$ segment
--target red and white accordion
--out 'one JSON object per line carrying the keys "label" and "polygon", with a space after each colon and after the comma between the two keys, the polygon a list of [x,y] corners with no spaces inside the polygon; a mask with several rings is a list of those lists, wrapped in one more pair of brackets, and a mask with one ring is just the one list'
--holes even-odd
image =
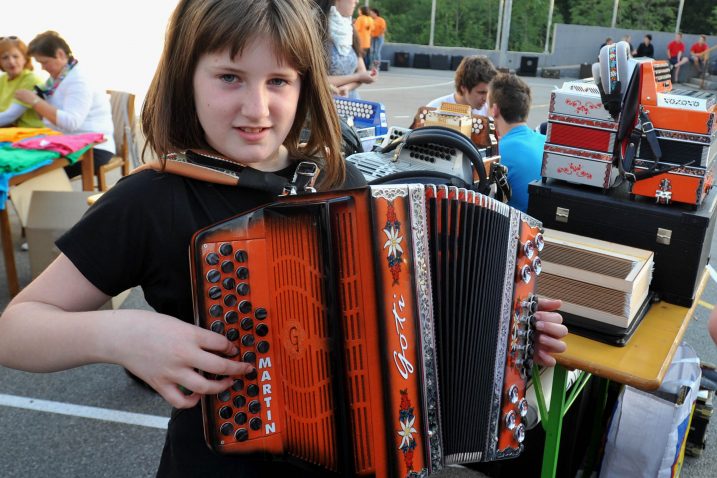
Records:
{"label": "red and white accordion", "polygon": [[541,226],[536,220],[504,204],[466,189],[416,184],[376,186],[354,190],[288,197],[197,232],[190,247],[196,324],[227,336],[241,350],[236,359],[256,364],[257,374],[236,380],[229,390],[202,399],[206,442],[216,452],[278,456],[311,469],[351,476],[401,477],[422,476],[449,464],[492,460],[517,456],[523,448],[526,381],[532,367],[535,276],[540,272]]}

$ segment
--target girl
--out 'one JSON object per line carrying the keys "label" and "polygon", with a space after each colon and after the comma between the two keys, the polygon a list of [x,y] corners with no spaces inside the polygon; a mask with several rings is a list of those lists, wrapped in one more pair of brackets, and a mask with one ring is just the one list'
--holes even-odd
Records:
{"label": "girl", "polygon": [[[29,371],[48,372],[96,362],[118,363],[149,384],[175,407],[170,421],[158,476],[301,476],[301,471],[280,463],[253,461],[241,456],[219,456],[210,451],[204,441],[199,400],[202,394],[217,394],[231,386],[234,379],[253,372],[254,366],[230,359],[238,350],[225,336],[194,326],[187,249],[194,231],[275,199],[271,194],[241,187],[220,185],[148,169],[122,179],[93,205],[83,219],[56,243],[62,252],[54,263],[12,301],[0,319],[0,364]],[[321,165],[318,188],[354,187],[364,183],[356,169],[346,167],[340,155],[339,123],[329,90],[320,35],[312,26],[317,20],[310,0],[181,0],[171,18],[161,59],[141,114],[149,147],[160,157],[183,150],[197,162],[219,160],[291,178],[297,160],[314,160]],[[140,284],[148,302],[156,312],[141,310],[96,311],[110,296]],[[546,332],[542,354],[560,350],[560,329],[558,313],[541,312]],[[310,116],[313,130],[307,145],[299,145],[300,130]],[[198,370],[227,377],[221,380],[207,380]],[[185,396],[180,387],[194,391]]]}

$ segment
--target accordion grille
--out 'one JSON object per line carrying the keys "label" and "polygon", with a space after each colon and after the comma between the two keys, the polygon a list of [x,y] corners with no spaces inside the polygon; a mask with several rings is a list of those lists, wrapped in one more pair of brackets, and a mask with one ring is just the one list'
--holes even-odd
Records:
{"label": "accordion grille", "polygon": [[[275,316],[282,331],[292,330],[290,334],[282,333],[284,345],[281,349],[284,379],[282,383],[282,392],[286,415],[287,453],[306,462],[319,464],[330,470],[338,469],[334,410],[335,406],[330,377],[332,373],[331,347],[324,286],[326,271],[325,259],[321,249],[319,229],[316,219],[294,215],[290,216],[279,216],[267,222],[269,237],[275,238],[271,249],[272,255],[268,259],[273,271],[272,303],[276,311]],[[306,340],[297,340],[294,347],[290,340],[292,334],[303,335]]]}

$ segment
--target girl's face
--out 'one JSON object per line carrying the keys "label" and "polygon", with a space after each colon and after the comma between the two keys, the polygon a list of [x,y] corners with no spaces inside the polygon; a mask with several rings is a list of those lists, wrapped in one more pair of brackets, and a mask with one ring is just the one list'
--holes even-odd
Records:
{"label": "girl's face", "polygon": [[241,55],[231,58],[228,50],[221,53],[203,54],[198,63],[193,77],[194,95],[199,120],[203,128],[208,143],[216,151],[229,159],[264,171],[275,171],[285,166],[279,154],[279,150],[294,122],[301,88],[301,80],[297,71],[287,64],[282,64],[273,52],[270,39],[259,38],[247,45]]}
{"label": "girl's face", "polygon": [[42,69],[48,72],[52,78],[57,78],[68,63],[69,59],[66,54],[62,49],[57,49],[54,57],[50,57],[38,54],[33,56],[38,63],[42,66]]}
{"label": "girl's face", "polygon": [[335,0],[335,5],[338,11],[342,16],[347,17],[352,16],[354,12],[356,6],[359,0]]}
{"label": "girl's face", "polygon": [[19,76],[25,67],[26,63],[25,57],[18,48],[13,47],[4,52],[0,58],[0,66],[7,74],[9,79],[11,80]]}

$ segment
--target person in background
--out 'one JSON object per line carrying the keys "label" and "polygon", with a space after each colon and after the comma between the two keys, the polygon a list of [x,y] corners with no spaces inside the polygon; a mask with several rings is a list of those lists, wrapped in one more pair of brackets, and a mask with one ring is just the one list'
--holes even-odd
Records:
{"label": "person in background", "polygon": [[627,34],[622,37],[621,40],[627,42],[629,46],[630,55],[635,57],[636,51],[631,42],[631,35]]}
{"label": "person in background", "polygon": [[358,35],[361,51],[361,55],[363,59],[365,68],[370,71],[371,39],[374,22],[372,17],[369,14],[369,9],[365,6],[361,6],[359,9],[359,15],[354,23],[354,27]]}
{"label": "person in background", "polygon": [[690,56],[694,66],[700,74],[704,72],[706,65],[707,59],[705,53],[709,48],[706,42],[706,35],[700,35],[698,41],[693,44],[690,49]]}
{"label": "person in background", "polygon": [[[95,172],[112,158],[116,150],[113,133],[114,129],[109,98],[105,90],[95,87],[82,66],[74,56],[68,44],[57,32],[47,31],[36,36],[28,45],[28,54],[34,58],[50,76],[41,94],[28,89],[20,89],[14,94],[17,99],[27,104],[42,117],[45,125],[64,134],[99,133],[104,135],[106,141],[93,148]],[[65,168],[70,178],[81,174],[81,164],[76,163]]]}
{"label": "person in background", "polygon": [[15,92],[20,89],[31,89],[44,83],[42,79],[34,73],[31,59],[28,54],[26,43],[14,36],[0,37],[0,70],[5,73],[0,75],[0,127],[12,126],[38,128],[44,127],[42,120],[36,112],[27,104],[15,98]]}
{"label": "person in background", "polygon": [[496,76],[497,71],[488,58],[484,56],[476,55],[463,58],[456,71],[454,79],[455,89],[454,93],[432,100],[425,106],[439,108],[442,103],[451,103],[469,105],[471,106],[473,114],[489,116],[489,107],[487,102],[488,92],[488,83]]}
{"label": "person in background", "polygon": [[370,14],[373,20],[373,27],[371,33],[371,59],[374,64],[378,61],[379,65],[382,59],[381,52],[384,42],[387,28],[387,24],[384,18],[380,16],[380,12],[377,8],[371,7],[370,10]]}
{"label": "person in background", "polygon": [[351,21],[357,0],[314,0],[320,11],[319,22],[325,38],[325,46],[328,58],[328,79],[335,93],[343,97],[360,98],[357,90],[362,84],[372,84],[376,80],[377,74],[374,70],[368,71],[362,58],[358,38]]}
{"label": "person in background", "polygon": [[607,37],[604,42],[604,43],[600,45],[599,50],[600,51],[604,46],[613,44],[613,40],[611,37]]}
{"label": "person in background", "polygon": [[636,57],[641,57],[654,58],[654,47],[652,44],[652,34],[645,34],[643,41],[638,46],[634,55]]}
{"label": "person in background", "polygon": [[688,58],[684,56],[685,52],[685,46],[682,40],[682,33],[676,33],[673,40],[669,43],[668,43],[666,51],[670,64],[673,68],[673,76],[672,83],[679,83],[679,75],[680,67],[688,62]]}
{"label": "person in background", "polygon": [[521,79],[515,75],[498,73],[489,85],[489,98],[491,114],[495,121],[496,130],[500,138],[500,146],[501,163],[508,168],[508,181],[512,190],[512,197],[507,204],[527,213],[528,201],[528,183],[540,179],[545,136],[526,126],[531,103],[531,91],[529,86]]}

